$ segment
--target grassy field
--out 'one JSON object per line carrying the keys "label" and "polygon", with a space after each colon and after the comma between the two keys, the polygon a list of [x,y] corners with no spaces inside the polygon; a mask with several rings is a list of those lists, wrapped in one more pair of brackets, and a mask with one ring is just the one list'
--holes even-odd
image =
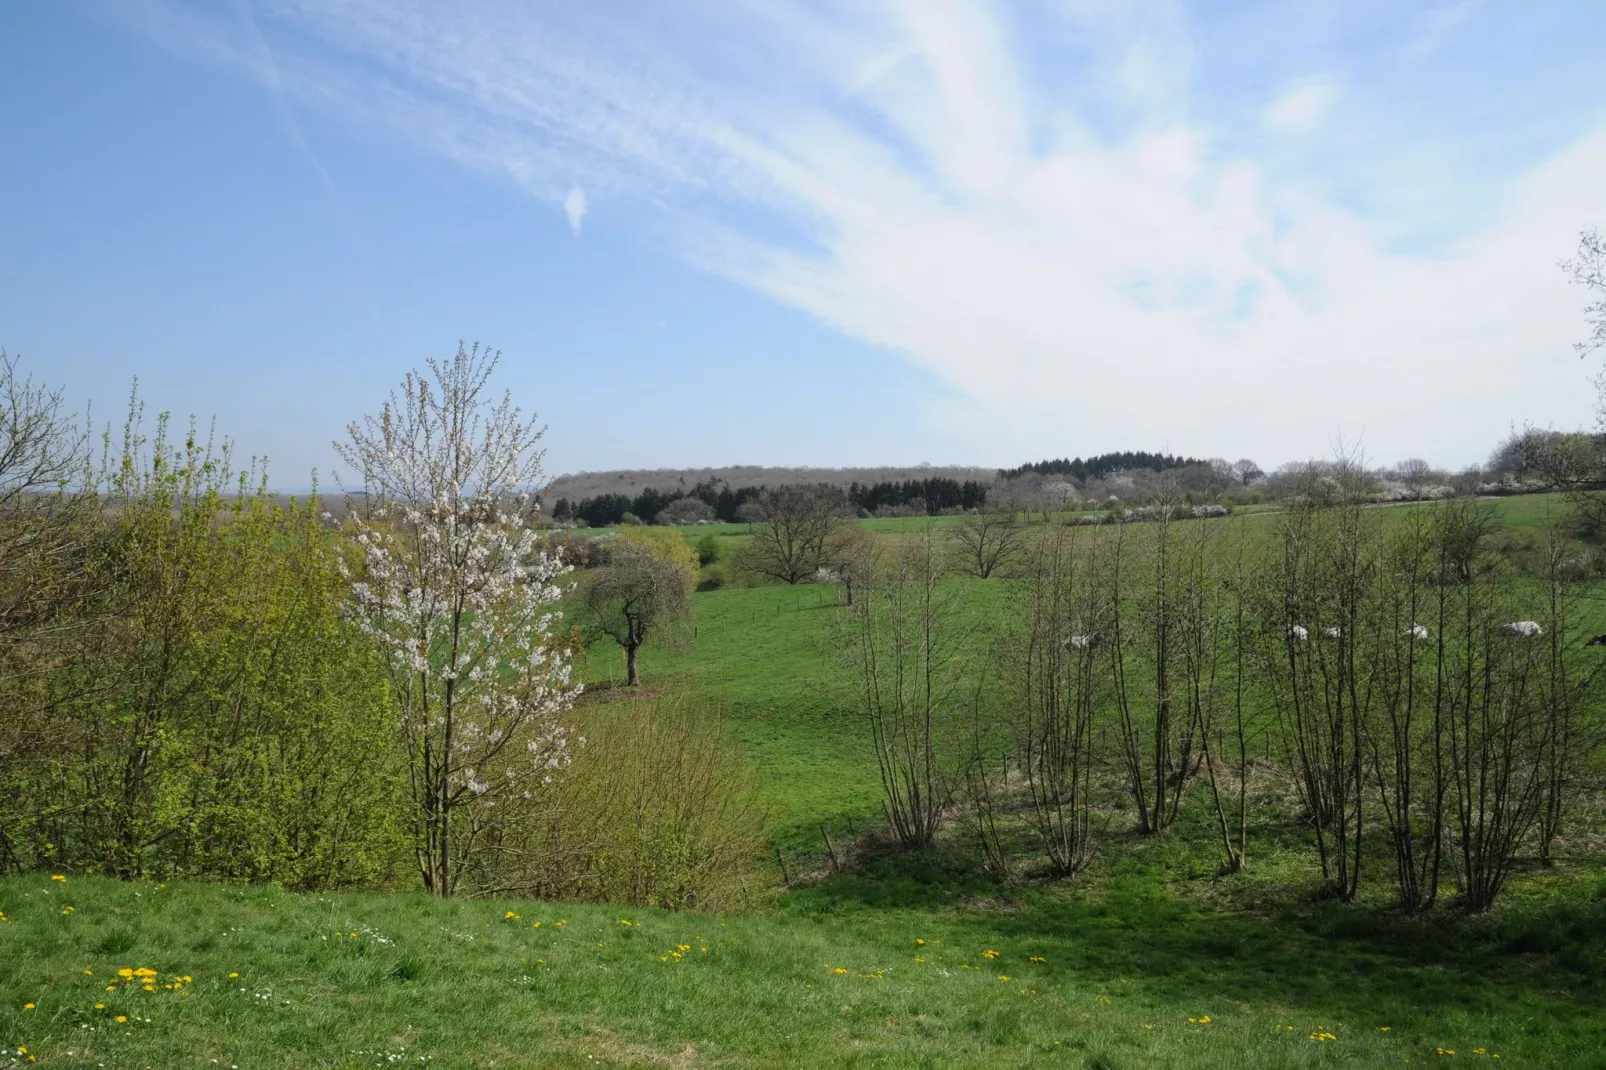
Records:
{"label": "grassy field", "polygon": [[[1382,854],[1360,903],[1339,904],[1320,897],[1307,829],[1289,820],[1272,781],[1257,785],[1249,871],[1222,875],[1204,792],[1193,792],[1170,836],[1143,839],[1114,811],[1097,830],[1101,848],[1089,871],[1068,882],[1024,872],[1008,884],[984,876],[960,825],[931,852],[899,856],[863,842],[845,873],[819,873],[728,917],[519,901],[441,902],[410,894],[293,895],[273,888],[134,884],[46,874],[0,879],[0,1066],[100,1067],[595,1066],[865,1066],[1373,1067],[1415,1064],[1595,1067],[1606,1065],[1606,884],[1596,812],[1561,844],[1556,866],[1522,870],[1493,914],[1474,918],[1446,908],[1414,919],[1390,909]],[[775,843],[794,857],[819,847],[822,822],[845,850],[877,813],[876,773],[855,718],[833,696],[828,645],[835,591],[814,585],[713,590],[696,595],[696,628],[681,648],[650,648],[641,665],[647,689],[685,688],[722,702],[731,735],[758,767]],[[603,702],[623,671],[615,652],[597,647],[586,670]],[[1538,524],[1556,500],[1510,499],[1497,503],[1513,530]],[[1005,585],[975,583],[975,612],[986,613]],[[150,988],[117,972],[156,970]]]}
{"label": "grassy field", "polygon": [[[247,1067],[693,1065],[766,1066],[1369,1067],[1448,1060],[1530,1066],[1599,1066],[1606,1046],[1601,930],[1606,918],[1606,884],[1574,874],[1527,875],[1497,917],[1407,919],[1382,911],[1309,901],[1278,909],[1256,902],[1297,876],[1273,863],[1243,882],[1217,882],[1182,838],[1131,844],[1076,886],[1024,886],[1003,897],[950,857],[889,858],[732,918],[522,902],[439,902],[415,895],[293,895],[269,888],[139,885],[42,875],[0,881],[0,1036],[17,1064],[75,1066],[228,1066]],[[156,970],[152,991],[118,971]]]}

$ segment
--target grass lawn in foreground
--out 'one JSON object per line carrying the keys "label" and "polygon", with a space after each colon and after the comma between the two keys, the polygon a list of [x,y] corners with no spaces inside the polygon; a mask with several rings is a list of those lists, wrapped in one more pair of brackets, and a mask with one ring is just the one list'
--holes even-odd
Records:
{"label": "grass lawn in foreground", "polygon": [[[743,915],[722,918],[647,910],[497,900],[440,902],[415,894],[294,895],[273,888],[137,883],[38,874],[0,880],[0,1043],[51,1066],[353,1067],[408,1064],[447,1067],[645,1065],[775,1066],[1373,1067],[1424,1063],[1600,1067],[1606,1046],[1605,886],[1598,871],[1565,870],[1525,877],[1499,915],[1472,919],[1446,912],[1415,920],[1386,911],[1305,900],[1296,910],[1250,909],[1217,898],[1265,893],[1293,874],[1276,866],[1236,888],[1222,887],[1182,840],[1138,843],[1081,881],[994,889],[945,852],[871,860],[858,874],[785,894]],[[117,973],[156,970],[152,990]]]}

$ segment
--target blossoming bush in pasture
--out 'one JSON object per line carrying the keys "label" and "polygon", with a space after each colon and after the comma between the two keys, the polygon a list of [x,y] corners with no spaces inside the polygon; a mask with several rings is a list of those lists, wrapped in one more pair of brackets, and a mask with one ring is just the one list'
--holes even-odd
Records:
{"label": "blossoming bush in pasture", "polygon": [[540,428],[506,397],[494,402],[485,395],[499,355],[460,347],[454,359],[430,361],[427,374],[409,373],[378,414],[353,423],[339,453],[363,479],[346,524],[360,555],[349,568],[359,621],[383,653],[406,752],[416,860],[425,888],[449,896],[478,870],[482,842],[495,837],[512,800],[530,798],[569,762],[569,739],[561,716],[581,690],[572,679],[567,645],[552,640],[565,565],[557,554],[547,552],[533,521],[538,506],[531,496],[541,474]]}

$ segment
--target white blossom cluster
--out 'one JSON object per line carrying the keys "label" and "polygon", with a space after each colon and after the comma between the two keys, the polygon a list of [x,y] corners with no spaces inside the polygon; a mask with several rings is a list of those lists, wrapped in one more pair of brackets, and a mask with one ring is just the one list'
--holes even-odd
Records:
{"label": "white blossom cluster", "polygon": [[564,648],[550,640],[561,616],[554,607],[562,593],[557,581],[567,570],[557,554],[545,551],[530,518],[535,509],[525,490],[539,484],[542,429],[506,396],[494,403],[485,394],[500,355],[477,346],[428,364],[428,373],[409,373],[379,413],[349,426],[349,441],[336,450],[363,475],[363,492],[346,523],[362,554],[348,569],[358,617],[386,654],[408,744],[413,793],[441,840],[429,849],[444,852],[446,815],[461,804],[495,805],[496,798],[529,791],[569,763],[569,735],[559,718],[580,693]]}
{"label": "white blossom cluster", "polygon": [[[379,505],[369,515],[348,520],[363,554],[361,575],[350,577],[362,627],[379,642],[388,657],[412,734],[433,736],[439,757],[448,757],[453,790],[483,797],[495,786],[484,767],[495,763],[504,782],[536,772],[546,780],[568,761],[568,734],[556,717],[580,694],[566,655],[548,642],[561,614],[551,607],[562,595],[556,580],[568,570],[557,556],[540,549],[538,534],[523,519],[522,501],[512,507],[476,501],[450,488],[425,507]],[[508,755],[509,744],[522,753],[516,763]]]}

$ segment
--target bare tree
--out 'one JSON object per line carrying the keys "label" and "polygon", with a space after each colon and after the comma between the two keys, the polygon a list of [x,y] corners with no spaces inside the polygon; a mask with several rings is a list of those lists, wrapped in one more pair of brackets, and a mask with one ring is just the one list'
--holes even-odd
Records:
{"label": "bare tree", "polygon": [[584,589],[583,602],[587,619],[595,633],[613,639],[626,654],[627,686],[639,685],[638,652],[649,637],[669,625],[690,615],[689,584],[685,569],[653,551],[647,544],[617,539],[609,551],[607,563],[596,572]]}
{"label": "bare tree", "polygon": [[1269,618],[1281,641],[1281,656],[1272,662],[1276,702],[1291,766],[1314,830],[1323,877],[1332,894],[1346,901],[1354,897],[1360,877],[1365,810],[1363,796],[1366,766],[1365,728],[1374,691],[1362,644],[1370,616],[1377,563],[1376,529],[1365,510],[1366,488],[1358,458],[1341,458],[1337,464],[1307,471],[1305,498],[1281,518],[1279,536],[1281,556],[1275,603]]}
{"label": "bare tree", "polygon": [[20,357],[0,350],[0,509],[9,508],[23,495],[66,488],[75,478],[83,476],[87,443],[85,431],[67,418],[63,394],[36,381],[31,374],[22,374]]}
{"label": "bare tree", "polygon": [[82,575],[83,521],[93,511],[86,430],[69,420],[61,391],[44,386],[22,371],[19,357],[0,350],[0,636],[32,631],[59,617],[69,598],[65,587]]}
{"label": "bare tree", "polygon": [[865,718],[878,765],[883,793],[883,811],[891,834],[903,847],[929,847],[960,779],[961,760],[955,753],[956,723],[967,702],[967,638],[954,591],[941,585],[940,551],[930,524],[905,539],[894,576],[865,590],[837,635],[837,646],[846,667],[855,705]]}
{"label": "bare tree", "polygon": [[1461,906],[1474,912],[1490,909],[1513,869],[1520,848],[1542,818],[1548,797],[1548,765],[1554,720],[1546,706],[1545,674],[1549,653],[1542,639],[1512,638],[1503,630],[1512,608],[1502,605],[1494,584],[1484,581],[1464,585],[1457,590],[1459,605],[1447,654],[1450,663],[1444,704],[1448,729],[1453,821],[1451,832]]}
{"label": "bare tree", "polygon": [[1012,516],[984,512],[965,516],[950,529],[953,561],[959,572],[985,580],[1002,568],[1006,569],[1020,555],[1026,531]]}
{"label": "bare tree", "polygon": [[822,566],[834,574],[843,591],[845,604],[851,607],[855,604],[856,592],[876,578],[882,555],[878,541],[872,532],[856,524],[844,523],[837,528],[827,541]]}
{"label": "bare tree", "polygon": [[[1228,871],[1240,872],[1247,866],[1249,739],[1253,719],[1248,695],[1253,647],[1251,606],[1254,566],[1243,526],[1237,523],[1227,545],[1196,556],[1200,565],[1213,561],[1218,554],[1223,558],[1195,589],[1193,602],[1198,623],[1187,630],[1190,638],[1187,648],[1188,676],[1195,706],[1199,709],[1201,750]],[[1225,780],[1228,769],[1217,738],[1225,742],[1237,765],[1229,799]],[[1224,707],[1231,706],[1230,741],[1220,726]],[[1226,678],[1217,680],[1218,670]]]}
{"label": "bare tree", "polygon": [[752,572],[788,584],[796,584],[814,577],[824,561],[828,544],[849,513],[846,494],[839,488],[827,485],[781,487],[766,493],[751,514],[752,537],[741,558],[742,564]]}
{"label": "bare tree", "polygon": [[[1113,541],[1109,586],[1113,679],[1123,765],[1143,832],[1162,833],[1175,821],[1182,790],[1195,767],[1199,711],[1194,698],[1188,648],[1204,621],[1196,612],[1201,562],[1195,560],[1203,545],[1182,532],[1182,523],[1172,518],[1181,496],[1176,487],[1161,481],[1148,508],[1154,521],[1123,526]],[[1208,538],[1208,528],[1195,529]]]}
{"label": "bare tree", "polygon": [[1396,472],[1400,481],[1413,488],[1419,487],[1431,481],[1436,474],[1430,463],[1421,458],[1408,458],[1397,465]]}
{"label": "bare tree", "polygon": [[[52,712],[81,695],[87,683],[84,674],[51,673],[69,653],[93,649],[92,623],[110,615],[94,579],[98,502],[89,485],[86,434],[68,419],[62,393],[42,385],[21,370],[20,358],[0,350],[0,709],[0,767],[25,780],[30,770],[46,768],[73,749],[73,735]],[[0,872],[18,863],[5,827],[0,826]]]}
{"label": "bare tree", "polygon": [[1246,486],[1264,477],[1265,473],[1257,463],[1247,458],[1241,458],[1232,465],[1232,477],[1239,483]]}
{"label": "bare tree", "polygon": [[1101,560],[1074,527],[1054,526],[1035,544],[1026,562],[1024,581],[1015,599],[1012,627],[1006,628],[999,651],[1009,709],[1016,711],[1017,748],[1028,788],[1034,828],[1054,870],[1063,876],[1077,873],[1091,860],[1094,846],[1091,824],[1094,759],[1095,716],[1110,685],[1100,641],[1109,605],[1102,588]]}
{"label": "bare tree", "polygon": [[1589,336],[1574,345],[1581,357],[1606,346],[1606,240],[1596,229],[1580,232],[1578,251],[1574,259],[1561,262],[1560,267],[1571,276],[1571,281],[1588,289],[1596,299],[1585,310],[1586,321],[1590,328]]}
{"label": "bare tree", "polygon": [[351,576],[362,623],[385,651],[409,760],[417,862],[425,885],[434,895],[451,896],[475,862],[476,839],[495,822],[499,797],[524,794],[567,763],[567,736],[559,717],[578,694],[565,649],[552,638],[563,563],[541,546],[530,492],[540,484],[542,429],[506,395],[495,403],[485,395],[500,354],[476,346],[448,360],[429,360],[427,372],[409,372],[378,414],[349,425],[347,441],[335,448],[364,480],[347,522],[362,552],[360,574]]}
{"label": "bare tree", "polygon": [[1457,506],[1406,515],[1383,555],[1377,619],[1370,646],[1377,665],[1374,721],[1367,733],[1367,746],[1393,853],[1397,899],[1403,910],[1429,909],[1436,900],[1441,866],[1448,773],[1444,711],[1444,653],[1454,589],[1465,574],[1466,522],[1478,523],[1481,514]]}

